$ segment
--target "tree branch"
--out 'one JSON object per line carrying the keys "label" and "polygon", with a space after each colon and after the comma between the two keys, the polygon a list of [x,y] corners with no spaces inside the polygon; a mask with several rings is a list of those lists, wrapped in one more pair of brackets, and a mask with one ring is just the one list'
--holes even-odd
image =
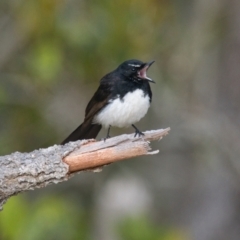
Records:
{"label": "tree branch", "polygon": [[143,137],[136,137],[135,139],[133,134],[126,134],[111,138],[105,141],[85,140],[73,142],[63,145],[55,145],[45,149],[41,149],[28,153],[22,153],[16,152],[9,155],[0,157],[0,210],[8,198],[21,192],[47,186],[48,184],[57,183],[68,180],[72,173],[79,171],[92,169],[96,171],[101,167],[107,164],[138,156],[156,154],[160,151],[150,151],[149,141],[159,140],[169,132],[170,128],[165,129],[162,129],[145,132]]}

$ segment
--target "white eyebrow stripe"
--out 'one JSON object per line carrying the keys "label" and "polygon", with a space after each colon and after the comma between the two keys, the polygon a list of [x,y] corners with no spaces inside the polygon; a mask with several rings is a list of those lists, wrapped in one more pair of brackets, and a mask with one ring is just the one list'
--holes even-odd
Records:
{"label": "white eyebrow stripe", "polygon": [[140,67],[142,65],[131,64],[127,64],[130,66],[136,67]]}

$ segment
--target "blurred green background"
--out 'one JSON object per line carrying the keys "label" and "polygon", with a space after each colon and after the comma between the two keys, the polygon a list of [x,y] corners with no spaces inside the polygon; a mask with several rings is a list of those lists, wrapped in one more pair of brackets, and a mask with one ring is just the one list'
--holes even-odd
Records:
{"label": "blurred green background", "polygon": [[[160,142],[152,144],[153,148],[162,150],[158,155],[121,162],[105,167],[101,173],[83,172],[64,183],[18,195],[9,200],[0,214],[0,240],[77,239],[104,240],[238,240],[240,235],[239,219],[240,193],[240,127],[240,0],[214,0],[124,0],[120,1],[68,0],[35,0],[1,0],[0,5],[0,155],[6,155],[16,151],[26,152],[59,143],[83,121],[85,106],[98,86],[100,78],[117,67],[123,61],[134,58],[144,61],[156,60],[148,75],[156,81],[156,85],[152,85],[153,101],[147,116],[137,126],[143,130],[171,127],[171,133]],[[133,131],[133,129],[113,129],[112,136]],[[103,129],[98,138],[106,134]]]}

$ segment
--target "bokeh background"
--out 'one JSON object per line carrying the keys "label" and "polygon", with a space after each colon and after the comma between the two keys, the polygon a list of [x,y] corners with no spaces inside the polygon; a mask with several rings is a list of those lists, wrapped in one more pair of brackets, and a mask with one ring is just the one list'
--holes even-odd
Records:
{"label": "bokeh background", "polygon": [[[240,0],[128,0],[116,1],[104,0],[100,1],[92,0],[1,0],[0,5],[0,155],[6,155],[16,151],[26,152],[59,143],[83,121],[85,106],[96,89],[101,77],[114,69],[125,60],[135,58],[144,61],[156,60],[149,71],[149,76],[156,80],[156,85],[152,85],[153,101],[147,116],[137,126],[143,130],[171,127],[171,133],[161,141],[152,144],[153,148],[162,150],[158,155],[138,158],[118,163],[105,167],[101,173],[83,172],[64,183],[18,195],[9,200],[0,214],[0,240],[77,239],[104,240],[239,240],[240,234],[240,79]],[[113,129],[112,135],[133,131],[133,129]],[[98,138],[105,134],[104,129]]]}

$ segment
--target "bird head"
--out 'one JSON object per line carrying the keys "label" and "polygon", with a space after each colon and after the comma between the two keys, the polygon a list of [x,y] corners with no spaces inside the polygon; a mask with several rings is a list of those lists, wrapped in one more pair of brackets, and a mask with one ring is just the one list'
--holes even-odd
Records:
{"label": "bird head", "polygon": [[137,60],[129,60],[124,62],[117,68],[119,69],[124,76],[135,81],[139,81],[146,80],[150,82],[155,83],[152,79],[147,76],[147,71],[150,66],[155,62],[153,61],[152,61],[145,63],[141,61]]}

